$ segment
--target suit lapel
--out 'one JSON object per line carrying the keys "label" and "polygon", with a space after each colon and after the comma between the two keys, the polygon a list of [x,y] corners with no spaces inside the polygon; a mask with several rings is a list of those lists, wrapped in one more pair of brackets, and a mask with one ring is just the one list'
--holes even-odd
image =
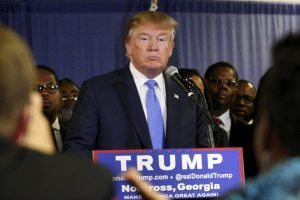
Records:
{"label": "suit lapel", "polygon": [[152,145],[147,123],[138,92],[131,73],[128,66],[119,71],[119,72],[117,80],[114,83],[114,87],[119,95],[119,96],[129,118],[136,131],[139,138],[141,142],[146,149],[151,149]]}
{"label": "suit lapel", "polygon": [[178,135],[179,128],[180,124],[180,118],[181,116],[177,113],[181,113],[181,108],[180,104],[181,100],[180,101],[181,96],[180,95],[174,86],[174,82],[170,79],[165,76],[166,94],[167,115],[166,143],[165,146],[166,148],[171,147],[177,146],[178,142],[180,139]]}

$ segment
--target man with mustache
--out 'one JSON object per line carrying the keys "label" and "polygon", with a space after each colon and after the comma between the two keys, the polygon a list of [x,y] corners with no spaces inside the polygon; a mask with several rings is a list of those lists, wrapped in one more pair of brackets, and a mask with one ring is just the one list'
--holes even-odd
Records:
{"label": "man with mustache", "polygon": [[79,90],[80,90],[79,86],[75,84],[72,80],[68,78],[64,78],[59,81],[59,87],[61,94],[61,98],[62,102],[61,109],[59,113],[59,120],[67,125],[70,120],[72,116],[73,110],[79,94]]}

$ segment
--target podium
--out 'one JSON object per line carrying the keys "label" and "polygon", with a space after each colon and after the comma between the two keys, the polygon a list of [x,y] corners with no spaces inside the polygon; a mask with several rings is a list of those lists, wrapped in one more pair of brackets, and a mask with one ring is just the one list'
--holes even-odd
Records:
{"label": "podium", "polygon": [[136,168],[141,174],[140,179],[150,182],[151,186],[149,189],[155,190],[172,199],[207,198],[221,197],[226,193],[232,190],[237,189],[245,184],[242,148],[193,148],[191,149],[173,149],[151,150],[142,149],[136,150],[97,150],[93,151],[93,160],[96,165],[98,163],[105,166],[111,170],[113,174],[113,181],[115,185],[115,190],[114,199],[124,200],[127,199],[143,199],[136,187],[132,185],[123,177],[122,173],[126,171],[131,167]]}

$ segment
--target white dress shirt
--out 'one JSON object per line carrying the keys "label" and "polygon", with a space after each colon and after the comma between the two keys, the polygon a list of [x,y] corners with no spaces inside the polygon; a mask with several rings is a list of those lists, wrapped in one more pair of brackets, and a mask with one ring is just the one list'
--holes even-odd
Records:
{"label": "white dress shirt", "polygon": [[226,132],[229,140],[230,134],[231,126],[231,122],[230,113],[229,108],[227,111],[218,117],[222,122],[222,123],[224,123],[219,126],[224,129]]}
{"label": "white dress shirt", "polygon": [[59,152],[63,151],[62,150],[63,144],[62,137],[60,131],[60,127],[58,119],[58,116],[52,125],[54,135],[58,149]]}
{"label": "white dress shirt", "polygon": [[[147,119],[146,99],[146,93],[147,95],[148,87],[144,83],[150,79],[146,77],[146,76],[136,69],[132,63],[130,61],[129,67],[135,83],[142,105],[143,109],[146,119]],[[164,77],[162,73],[152,79],[157,82],[157,87],[155,87],[155,93],[159,101],[161,109],[164,125],[164,131],[166,134],[166,120],[167,116],[166,107],[166,93]]]}

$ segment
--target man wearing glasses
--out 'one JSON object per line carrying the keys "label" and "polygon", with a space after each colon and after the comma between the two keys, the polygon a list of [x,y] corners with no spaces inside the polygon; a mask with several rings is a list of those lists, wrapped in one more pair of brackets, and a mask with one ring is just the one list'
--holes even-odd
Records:
{"label": "man wearing glasses", "polygon": [[225,130],[228,136],[229,142],[230,147],[243,147],[244,161],[245,169],[245,173],[246,177],[252,176],[257,174],[257,168],[254,156],[252,139],[253,135],[253,127],[249,126],[233,114],[230,110],[230,108],[233,104],[237,93],[238,79],[238,74],[234,66],[227,62],[217,62],[208,67],[205,74],[205,79],[207,80],[212,97],[213,105],[213,113],[212,113],[219,123],[218,125]]}
{"label": "man wearing glasses", "polygon": [[38,65],[37,68],[37,81],[35,85],[34,84],[34,89],[40,94],[43,100],[43,112],[52,128],[53,135],[55,144],[57,148],[58,151],[61,152],[63,144],[62,135],[63,131],[61,131],[60,126],[58,119],[58,115],[60,107],[61,95],[59,90],[58,79],[56,73],[50,68],[44,65]]}
{"label": "man wearing glasses", "polygon": [[61,109],[59,114],[59,118],[60,122],[68,123],[72,116],[73,110],[79,94],[79,86],[76,85],[72,80],[68,78],[64,78],[59,81],[59,87],[61,94],[61,98],[62,102]]}
{"label": "man wearing glasses", "polygon": [[233,103],[236,95],[237,89],[238,78],[238,74],[236,70],[230,63],[224,62],[217,62],[210,66],[205,73],[205,77],[208,83],[211,92],[213,104],[213,115],[219,119],[217,120],[222,120],[217,124],[226,131],[229,139],[230,137],[230,132],[232,124],[236,117],[230,113],[229,109]]}

